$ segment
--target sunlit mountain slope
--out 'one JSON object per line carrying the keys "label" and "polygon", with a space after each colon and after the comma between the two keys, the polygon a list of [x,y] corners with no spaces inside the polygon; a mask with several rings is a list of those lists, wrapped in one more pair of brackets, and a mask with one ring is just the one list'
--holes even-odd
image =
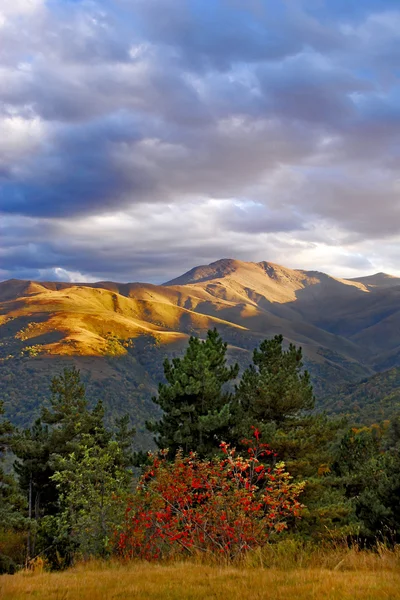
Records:
{"label": "sunlit mountain slope", "polygon": [[[86,361],[84,369],[88,377],[93,379],[90,372],[99,373],[98,365],[105,361],[118,379],[118,368],[133,369],[136,373],[131,395],[141,398],[138,388],[143,383],[143,396],[148,397],[162,375],[161,363],[164,356],[181,353],[189,334],[202,335],[210,328],[217,327],[229,344],[230,354],[244,366],[249,360],[251,351],[263,338],[282,333],[287,341],[302,345],[308,367],[313,375],[318,394],[330,393],[340,385],[374,374],[377,370],[400,365],[400,279],[382,273],[350,280],[335,278],[321,272],[289,269],[269,262],[251,263],[228,259],[222,259],[209,265],[201,266],[163,285],[105,282],[86,284],[10,280],[0,283],[0,367],[6,375],[24,372],[40,364],[61,365],[63,360]],[[95,369],[87,365],[97,360]],[[10,404],[21,402],[16,392],[16,400]],[[126,399],[122,398],[121,405],[126,405]]]}

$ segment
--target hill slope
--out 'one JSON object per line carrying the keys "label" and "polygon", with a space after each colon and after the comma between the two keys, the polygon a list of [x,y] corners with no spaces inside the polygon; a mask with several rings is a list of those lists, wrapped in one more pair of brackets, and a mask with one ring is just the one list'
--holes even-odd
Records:
{"label": "hill slope", "polygon": [[330,413],[342,414],[344,413],[349,416],[351,420],[360,424],[365,423],[378,422],[386,419],[390,419],[395,415],[400,415],[400,368],[397,367],[375,375],[362,381],[356,383],[344,385],[333,397],[329,397],[324,400],[323,404]]}

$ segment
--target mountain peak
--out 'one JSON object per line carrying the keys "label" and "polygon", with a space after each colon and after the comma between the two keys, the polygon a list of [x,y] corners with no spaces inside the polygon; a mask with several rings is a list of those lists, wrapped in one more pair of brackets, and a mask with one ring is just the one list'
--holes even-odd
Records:
{"label": "mountain peak", "polygon": [[227,258],[223,258],[206,265],[195,267],[182,275],[163,284],[165,286],[184,285],[204,282],[211,279],[222,278],[236,271],[241,266],[245,265],[247,263],[233,259]]}
{"label": "mountain peak", "polygon": [[383,272],[379,272],[372,275],[356,278],[348,279],[348,281],[356,282],[361,283],[367,287],[375,288],[376,287],[392,287],[400,285],[400,278],[391,275]]}

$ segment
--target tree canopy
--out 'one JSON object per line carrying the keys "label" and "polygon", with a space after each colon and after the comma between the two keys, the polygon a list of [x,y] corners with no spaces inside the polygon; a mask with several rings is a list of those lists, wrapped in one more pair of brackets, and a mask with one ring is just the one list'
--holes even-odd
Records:
{"label": "tree canopy", "polygon": [[208,331],[205,341],[191,336],[186,352],[183,357],[164,360],[164,372],[167,383],[160,383],[157,396],[152,400],[163,409],[163,415],[160,421],[148,424],[148,428],[156,434],[155,440],[159,448],[168,448],[172,457],[180,447],[186,452],[194,450],[201,455],[206,455],[218,448],[218,435],[226,424],[223,419],[215,419],[213,423],[205,423],[201,418],[218,414],[229,408],[232,394],[226,385],[237,377],[239,370],[238,364],[227,366],[227,346],[216,329]]}

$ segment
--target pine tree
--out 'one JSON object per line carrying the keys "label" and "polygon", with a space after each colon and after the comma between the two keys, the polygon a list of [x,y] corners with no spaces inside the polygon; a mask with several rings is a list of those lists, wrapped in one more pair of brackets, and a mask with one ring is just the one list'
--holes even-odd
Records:
{"label": "pine tree", "polygon": [[104,409],[102,403],[98,402],[92,410],[89,409],[84,386],[80,377],[80,371],[73,367],[64,369],[62,374],[53,378],[50,386],[51,394],[50,402],[51,408],[43,407],[41,419],[43,423],[51,426],[52,453],[61,454],[73,450],[75,445],[79,443],[81,436],[85,434],[91,434],[97,443],[106,444],[112,435],[104,427]]}
{"label": "pine tree", "polygon": [[244,372],[232,402],[232,421],[230,441],[238,445],[243,437],[248,437],[251,426],[255,426],[262,432],[263,440],[267,442],[276,453],[279,460],[283,460],[292,476],[297,480],[307,480],[303,500],[307,507],[303,519],[296,525],[306,536],[313,532],[318,535],[332,527],[334,523],[347,526],[351,511],[344,497],[342,485],[338,478],[330,475],[333,456],[333,446],[339,431],[343,424],[340,420],[329,420],[326,416],[313,413],[315,399],[309,374],[303,369],[302,350],[291,343],[285,351],[283,344],[283,335],[277,335],[273,339],[265,340],[253,353],[253,363]]}
{"label": "pine tree", "polygon": [[[3,465],[6,454],[10,450],[15,430],[11,423],[3,417],[4,413],[3,402],[0,400],[0,530],[2,535],[5,539],[15,531],[24,529],[28,526],[23,516],[24,504],[23,498],[19,492],[16,480],[11,474],[7,472]],[[0,574],[7,573],[14,573],[17,567],[12,557],[2,548],[0,554]]]}
{"label": "pine tree", "polygon": [[135,454],[132,448],[133,439],[136,433],[135,427],[130,427],[130,416],[127,414],[115,420],[116,431],[115,432],[115,440],[118,444],[119,448],[121,451],[121,466],[128,468],[134,466],[135,462]]}
{"label": "pine tree", "polygon": [[0,400],[0,529],[9,529],[23,525],[24,521],[21,511],[23,506],[23,500],[19,493],[16,482],[13,476],[4,469],[3,465],[6,454],[12,447],[15,430],[11,423],[3,417],[4,413],[3,402]]}
{"label": "pine tree", "polygon": [[20,486],[29,499],[29,513],[37,519],[44,514],[52,514],[57,511],[57,503],[58,495],[54,482],[50,479],[54,472],[54,456],[64,456],[74,451],[84,434],[92,434],[94,439],[103,444],[107,443],[111,436],[106,430],[103,423],[104,410],[100,403],[92,411],[88,408],[84,387],[80,380],[79,370],[73,369],[64,369],[62,374],[53,378],[51,384],[50,408],[43,408],[41,418],[36,421],[32,427],[15,436],[13,444],[13,450],[18,460],[15,465],[15,469],[19,477]]}
{"label": "pine tree", "polygon": [[111,438],[111,433],[107,431],[103,422],[104,410],[100,402],[90,411],[85,395],[85,389],[80,379],[80,373],[76,368],[64,369],[62,374],[53,378],[51,384],[50,408],[43,408],[41,418],[36,421],[33,426],[14,436],[12,449],[17,459],[14,467],[18,477],[19,486],[27,501],[28,507],[26,515],[30,521],[30,534],[28,538],[27,557],[33,557],[38,549],[52,545],[52,534],[45,530],[42,518],[56,515],[60,511],[58,490],[53,477],[59,457],[66,457],[78,448],[83,436],[90,435],[93,445],[106,446]]}
{"label": "pine tree", "polygon": [[208,331],[205,341],[194,337],[190,338],[188,347],[183,357],[164,361],[164,372],[167,383],[159,383],[158,396],[152,400],[160,406],[164,414],[159,422],[147,424],[149,430],[156,434],[155,441],[160,448],[168,448],[172,457],[180,447],[185,452],[193,450],[204,456],[214,451],[218,446],[219,433],[226,427],[229,414],[228,408],[232,394],[224,387],[238,376],[238,365],[228,367],[226,357],[227,348],[216,329]]}
{"label": "pine tree", "polygon": [[307,371],[303,371],[302,354],[302,349],[290,344],[287,350],[283,350],[283,335],[277,335],[273,339],[263,341],[258,349],[253,350],[253,364],[248,367],[243,374],[235,396],[235,404],[236,418],[239,423],[265,422],[274,422],[278,427],[289,419],[313,408],[314,404],[314,397],[309,375]]}
{"label": "pine tree", "polygon": [[354,513],[360,525],[360,534],[373,542],[378,538],[382,539],[389,543],[399,543],[400,537],[400,417],[396,417],[387,428],[375,425],[369,427],[353,428],[345,434],[339,447],[334,467],[336,473],[342,477],[346,495],[350,500],[354,508]]}
{"label": "pine tree", "polygon": [[[232,443],[238,443],[242,437],[248,436],[251,427],[256,425],[263,433],[264,439],[270,443],[282,459],[292,466],[296,475],[296,463],[307,454],[313,454],[318,441],[323,439],[326,420],[311,413],[315,401],[308,371],[303,371],[302,349],[290,344],[286,351],[283,347],[283,335],[278,335],[271,339],[263,341],[259,348],[254,350],[252,364],[244,371],[232,402],[232,418],[231,439]],[[309,475],[303,471],[299,476]]]}

